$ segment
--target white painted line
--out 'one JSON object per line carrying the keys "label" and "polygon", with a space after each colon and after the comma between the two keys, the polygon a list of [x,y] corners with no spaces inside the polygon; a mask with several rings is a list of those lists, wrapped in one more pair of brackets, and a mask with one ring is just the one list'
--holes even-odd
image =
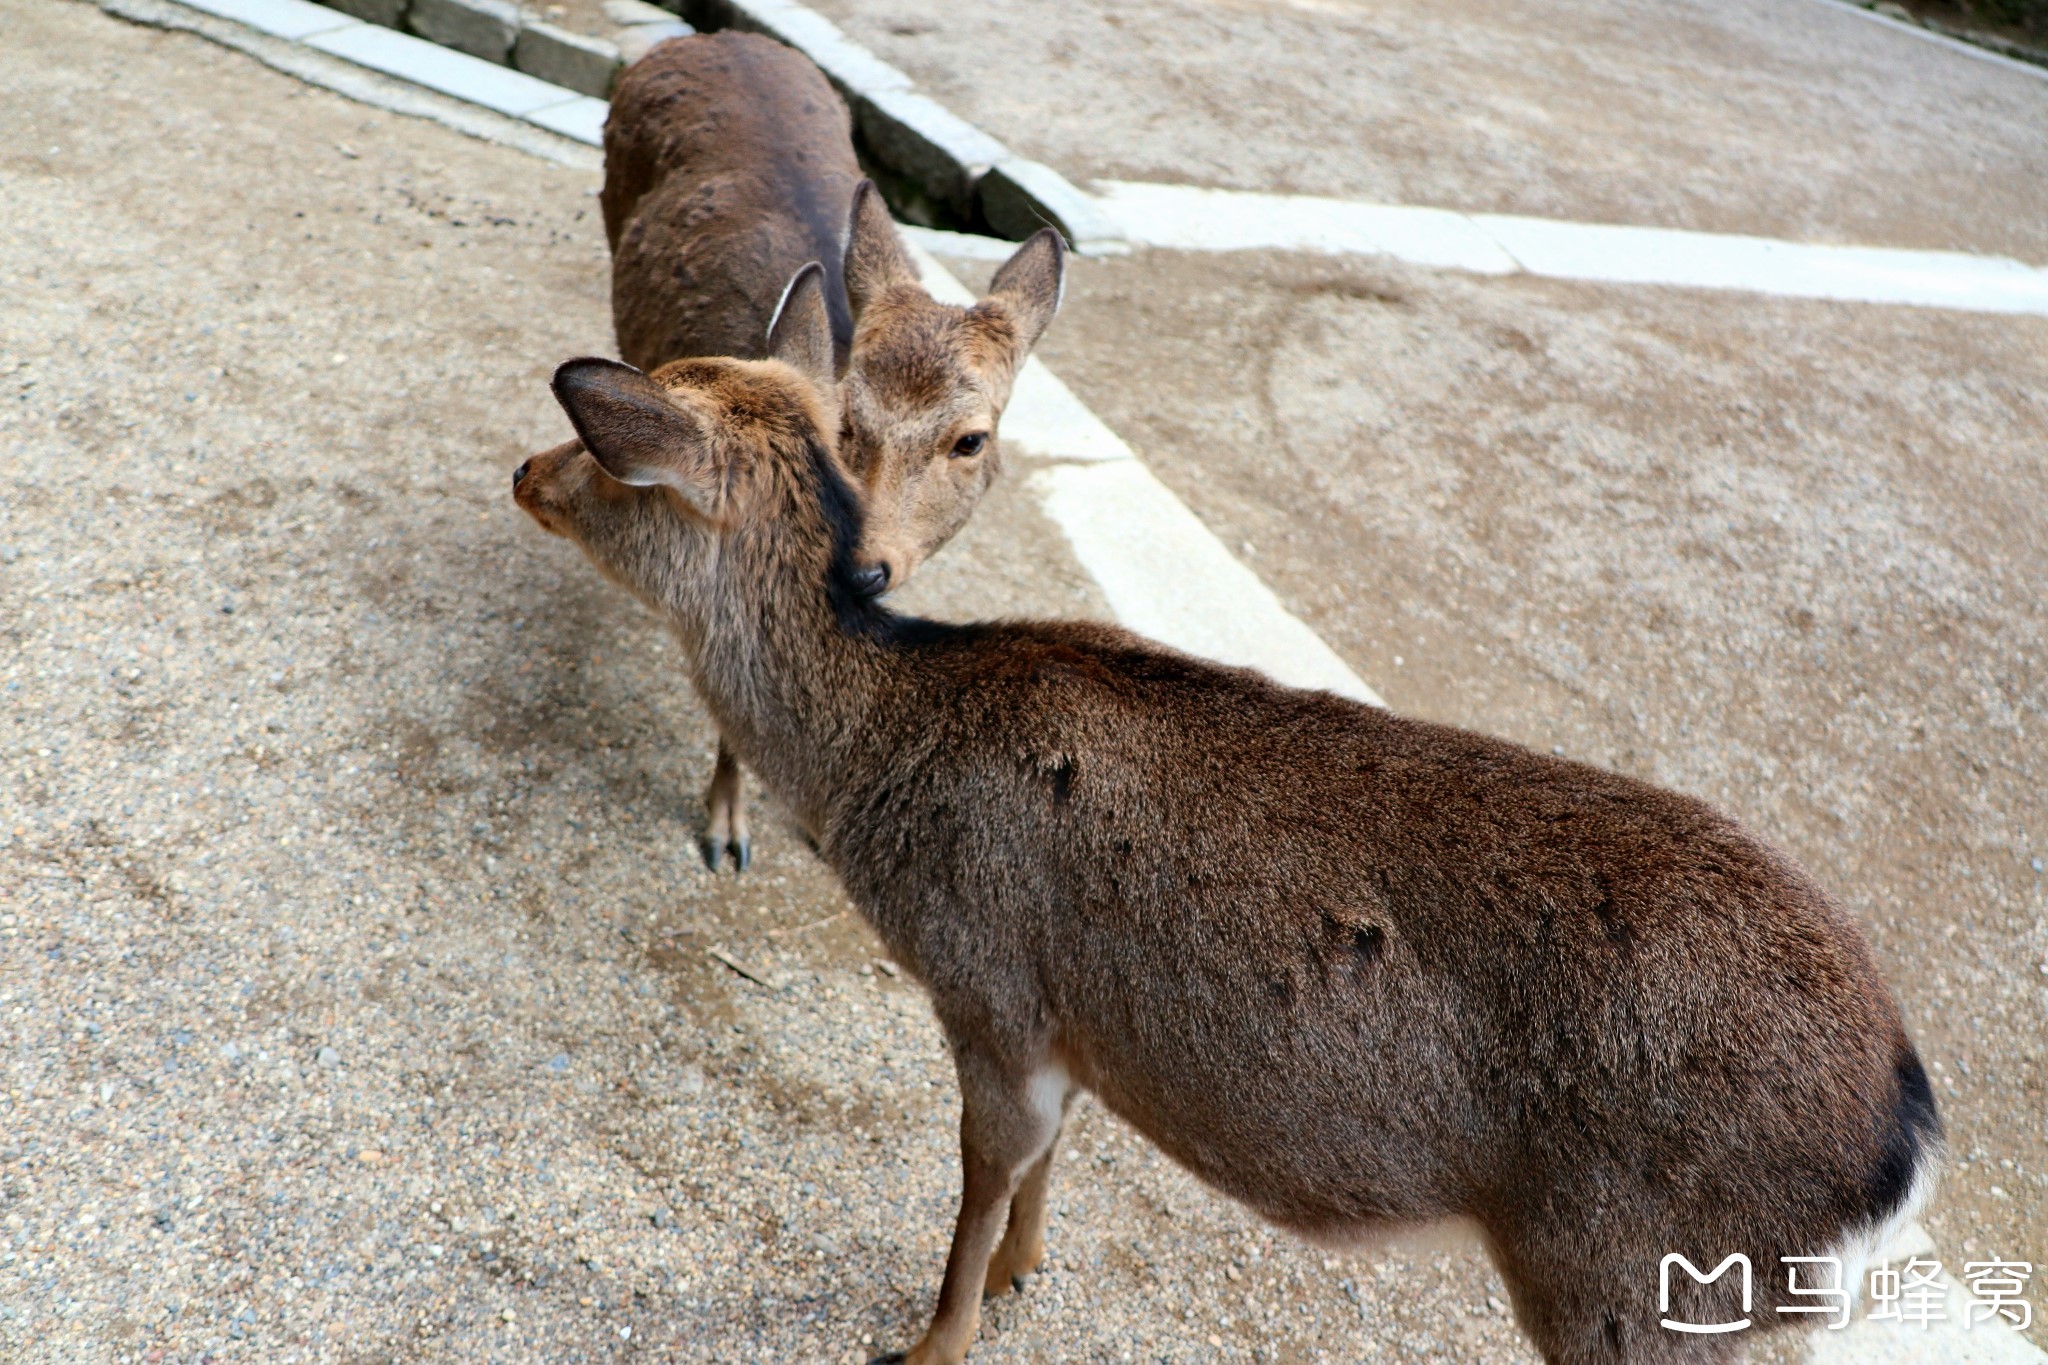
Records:
{"label": "white painted line", "polygon": [[527,121],[593,147],[602,147],[602,130],[610,109],[607,101],[587,96],[575,96],[561,103],[547,106],[524,115]]}
{"label": "white painted line", "polygon": [[[601,159],[595,150],[537,126],[467,101],[457,92],[451,94],[321,51],[308,42],[284,38],[236,19],[221,18],[231,0],[213,0],[207,8],[165,0],[92,0],[101,9],[129,21],[171,31],[187,32],[246,54],[274,70],[373,107],[432,121],[465,134],[513,148],[553,163],[587,171],[601,170]],[[573,90],[556,90],[553,103],[577,98]],[[367,26],[345,18],[342,29]],[[274,9],[262,17],[278,23]]]}
{"label": "white painted line", "polygon": [[1130,461],[1136,458],[1130,447],[1105,424],[1037,357],[1031,357],[1020,371],[1003,417],[1002,442],[1039,458],[1079,462]]}
{"label": "white painted line", "polygon": [[1878,13],[1850,0],[1819,0],[1831,8],[1847,12],[1865,20],[1888,26],[1909,36],[1944,47],[1967,57],[2001,66],[2036,79],[2048,80],[2048,68],[2019,60],[1971,43]]}
{"label": "white painted line", "polygon": [[1734,290],[1777,296],[1949,308],[1968,311],[2048,315],[2048,271],[2006,258],[1953,252],[1802,243],[1749,236],[1392,206],[1167,185],[1099,181],[1105,207],[1131,241],[1152,246],[1197,250],[1291,249],[1390,256],[1410,263],[1490,274],[1524,273],[1558,279]]}
{"label": "white painted line", "polygon": [[576,92],[429,42],[371,24],[358,24],[307,38],[306,45],[375,70],[513,117],[523,117],[580,98]]}
{"label": "white painted line", "polygon": [[1006,261],[1018,248],[1018,242],[990,236],[899,224],[899,231],[905,239],[930,253],[960,259],[994,262]]}
{"label": "white painted line", "polygon": [[183,0],[191,7],[222,18],[243,24],[273,36],[297,41],[316,34],[359,25],[361,21],[328,7],[303,0]]}
{"label": "white painted line", "polygon": [[[1274,593],[1219,540],[1050,369],[1033,356],[1021,371],[1000,425],[1002,444],[1049,462],[1026,480],[1049,518],[1061,528],[1082,567],[1095,579],[1120,624],[1172,647],[1223,663],[1254,667],[1289,685],[1324,689],[1378,706],[1385,703],[1309,626],[1287,610]],[[927,290],[940,301],[968,306],[976,297],[912,238],[908,244]]]}
{"label": "white painted line", "polygon": [[1139,461],[1125,460],[1084,464],[1056,464],[1036,471],[1027,480],[1047,514],[1065,533],[1080,563],[1100,586],[1116,618],[1126,627],[1183,651],[1228,664],[1252,667],[1292,686],[1324,689],[1378,706],[1385,703],[1248,568],[1236,559],[1194,514]]}
{"label": "white painted line", "polygon": [[2010,259],[1949,252],[1808,244],[1763,238],[1655,228],[1585,224],[1482,213],[1471,217],[1531,274],[1565,279],[1739,290],[1781,296],[1940,307],[1985,312],[2048,314],[2048,273]]}
{"label": "white painted line", "polygon": [[1374,205],[1319,197],[1213,190],[1192,186],[1099,180],[1099,202],[1129,241],[1167,248],[1220,251],[1274,249],[1391,256],[1417,264],[1491,274],[1512,274],[1518,265],[1464,214],[1439,209]]}

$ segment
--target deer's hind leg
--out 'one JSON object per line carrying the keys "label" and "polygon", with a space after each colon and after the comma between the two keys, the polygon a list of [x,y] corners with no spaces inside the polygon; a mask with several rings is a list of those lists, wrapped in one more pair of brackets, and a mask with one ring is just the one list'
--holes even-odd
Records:
{"label": "deer's hind leg", "polygon": [[1045,1255],[1044,1233],[1050,1173],[1060,1134],[1075,1091],[1062,1069],[1046,1068],[1033,1082],[1033,1102],[1043,1112],[1053,1104],[1053,1095],[1057,1093],[1055,1126],[1043,1153],[1025,1171],[1011,1200],[1008,1224],[1000,1243],[990,1258],[983,1291],[985,1296],[998,1296],[1013,1289],[1021,1291],[1027,1279],[1042,1265]]}
{"label": "deer's hind leg", "polygon": [[734,854],[735,871],[746,872],[751,862],[751,845],[745,806],[743,774],[725,739],[721,735],[712,778],[705,792],[707,823],[702,852],[709,868],[717,872],[728,849]]}
{"label": "deer's hind leg", "polygon": [[1025,1248],[1042,1248],[1044,1178],[1069,1091],[1065,1072],[1053,1066],[1020,1074],[989,1057],[955,1053],[962,1095],[961,1141],[963,1194],[935,1314],[921,1340],[908,1352],[877,1357],[878,1362],[901,1362],[905,1365],[956,1365],[964,1359],[979,1326],[980,1300],[992,1274],[992,1258],[1006,1213],[1028,1178],[1038,1177],[1036,1203],[1027,1203],[1025,1227],[1032,1231]]}

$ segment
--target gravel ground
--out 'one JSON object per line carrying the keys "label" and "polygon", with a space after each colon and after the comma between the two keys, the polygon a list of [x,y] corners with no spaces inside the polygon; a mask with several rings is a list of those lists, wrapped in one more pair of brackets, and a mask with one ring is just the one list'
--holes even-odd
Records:
{"label": "gravel ground", "polygon": [[[128,27],[79,2],[0,11],[0,170],[7,187],[0,323],[0,639],[0,1357],[38,1361],[844,1360],[915,1335],[934,1295],[955,1196],[952,1079],[922,999],[875,965],[873,942],[800,842],[764,819],[751,875],[708,875],[692,848],[714,739],[652,623],[510,505],[508,469],[564,429],[544,385],[559,358],[610,347],[594,178],[308,88],[196,38]],[[1273,1237],[1084,1105],[1056,1185],[1051,1267],[1026,1296],[994,1306],[976,1360],[1526,1359],[1487,1267],[1468,1251],[1338,1260]],[[1100,602],[1017,490],[1017,477],[916,588],[935,609],[1100,612]]]}

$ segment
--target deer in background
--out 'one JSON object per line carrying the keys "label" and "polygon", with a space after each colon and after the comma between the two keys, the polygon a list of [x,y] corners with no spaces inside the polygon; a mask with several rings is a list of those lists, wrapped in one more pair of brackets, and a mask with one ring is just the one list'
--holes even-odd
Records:
{"label": "deer in background", "polygon": [[[834,451],[833,344],[824,272],[812,265],[792,285],[763,362],[691,359],[647,375],[610,361],[569,361],[553,385],[582,442],[536,456],[513,475],[517,503],[669,621],[704,700],[736,751],[801,822],[894,959],[926,989],[957,1066],[963,1195],[933,1320],[904,1360],[923,1365],[964,1359],[984,1294],[1001,1294],[1040,1263],[1052,1148],[1081,1087],[1199,1177],[1283,1228],[1330,1245],[1454,1219],[1478,1230],[1510,1290],[1517,1319],[1548,1362],[1721,1362],[1738,1352],[1734,1335],[1672,1332],[1661,1321],[1803,1327],[1780,1257],[1837,1256],[1843,1288],[1928,1195],[1942,1140],[1931,1088],[1864,938],[1839,905],[1783,854],[1700,801],[1591,767],[1191,658],[1113,627],[1080,623],[940,624],[895,616],[862,586],[863,502]],[[1704,1283],[1665,1274],[1671,1254],[1707,1271],[1740,1252],[1756,1270],[1754,1304],[1731,1272]]]}
{"label": "deer in background", "polygon": [[[729,31],[666,40],[621,75],[604,131],[605,179],[600,202],[613,258],[613,323],[622,357],[643,372],[692,355],[761,358],[784,287],[806,261],[825,262],[823,286],[833,343],[840,445],[868,509],[859,557],[862,589],[876,595],[896,587],[961,528],[1002,468],[995,430],[1016,373],[1059,306],[1065,245],[1050,228],[1029,239],[994,276],[988,296],[969,310],[938,303],[923,289],[879,194],[857,167],[846,106],[815,66],[799,52],[760,35]],[[730,746],[722,740],[707,795],[705,857],[715,871],[729,849],[743,872],[752,854],[742,777]]]}

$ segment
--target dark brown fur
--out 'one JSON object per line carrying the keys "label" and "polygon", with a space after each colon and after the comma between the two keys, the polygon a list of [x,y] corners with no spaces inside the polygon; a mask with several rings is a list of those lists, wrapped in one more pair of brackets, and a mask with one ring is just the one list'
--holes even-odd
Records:
{"label": "dark brown fur", "polygon": [[[1659,1261],[1676,1251],[1706,1269],[1738,1250],[1755,1263],[1758,1329],[1788,1325],[1782,1255],[1830,1254],[1912,1211],[1940,1144],[1931,1096],[1892,1000],[1852,920],[1787,858],[1702,802],[1597,769],[1193,659],[1106,625],[1034,623],[949,626],[900,618],[848,589],[860,508],[833,453],[813,382],[780,363],[691,362],[648,380],[592,361],[560,371],[556,391],[597,455],[538,456],[518,500],[669,619],[690,658],[697,687],[740,754],[796,814],[896,959],[925,986],[955,1056],[962,1092],[963,1203],[935,1320],[909,1360],[959,1361],[973,1338],[979,1299],[1038,1263],[1051,1149],[1072,1088],[1084,1087],[1200,1177],[1282,1226],[1327,1242],[1453,1217],[1480,1226],[1536,1345],[1551,1362],[1721,1361],[1735,1339],[1671,1333],[1658,1325]],[[1728,1279],[1697,1291],[1681,1278],[1672,1310],[1701,1322],[1733,1317]]]}
{"label": "dark brown fur", "polygon": [[789,279],[808,261],[826,266],[832,332],[842,360],[853,336],[842,273],[843,238],[855,187],[863,179],[852,148],[850,119],[843,102],[814,64],[795,50],[760,35],[731,31],[662,42],[621,75],[605,128],[606,177],[600,200],[613,257],[613,316],[621,357],[643,371],[691,355],[765,356],[768,323]]}

